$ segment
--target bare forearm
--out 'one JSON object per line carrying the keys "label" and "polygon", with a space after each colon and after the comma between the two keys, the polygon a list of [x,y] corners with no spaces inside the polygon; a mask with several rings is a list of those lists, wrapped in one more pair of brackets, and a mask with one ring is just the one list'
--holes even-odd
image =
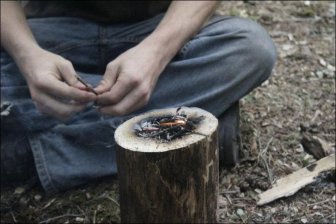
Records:
{"label": "bare forearm", "polygon": [[20,61],[20,58],[24,57],[29,54],[32,53],[33,49],[39,48],[28,25],[24,14],[19,2],[13,1],[1,1],[1,44],[4,49],[13,57],[16,62]]}
{"label": "bare forearm", "polygon": [[152,34],[147,38],[143,41],[151,44],[149,45],[158,45],[162,54],[170,60],[190,38],[198,32],[206,21],[216,8],[218,2],[214,1],[173,1],[170,6],[166,14],[158,26]]}
{"label": "bare forearm", "polygon": [[29,88],[31,97],[39,111],[62,120],[65,120],[73,114],[83,110],[88,102],[96,101],[96,96],[92,93],[83,90],[84,86],[80,84],[76,78],[76,73],[71,63],[60,56],[47,51],[40,48],[33,35],[28,25],[22,9],[18,2],[10,1],[1,1],[1,44],[13,58],[20,69],[22,74],[26,80]]}

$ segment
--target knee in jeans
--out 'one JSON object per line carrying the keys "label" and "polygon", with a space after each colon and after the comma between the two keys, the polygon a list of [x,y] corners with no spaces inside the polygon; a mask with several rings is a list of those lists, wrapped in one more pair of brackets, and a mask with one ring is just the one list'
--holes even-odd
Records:
{"label": "knee in jeans", "polygon": [[219,36],[223,38],[223,41],[227,41],[228,36],[236,41],[235,50],[245,58],[244,63],[251,63],[247,66],[252,66],[259,76],[261,81],[266,80],[270,75],[276,61],[277,55],[275,46],[272,40],[266,30],[262,26],[255,22],[249,19],[237,17],[230,17],[229,19],[225,19],[217,23],[214,23],[205,33],[206,35],[211,36]]}
{"label": "knee in jeans", "polygon": [[240,32],[242,34],[243,38],[241,43],[245,49],[246,55],[244,55],[250,58],[250,59],[259,71],[265,71],[259,74],[262,76],[259,78],[263,81],[267,79],[270,75],[276,61],[277,55],[275,46],[272,40],[269,35],[263,27],[257,23],[251,20],[242,18],[237,18],[239,26]]}

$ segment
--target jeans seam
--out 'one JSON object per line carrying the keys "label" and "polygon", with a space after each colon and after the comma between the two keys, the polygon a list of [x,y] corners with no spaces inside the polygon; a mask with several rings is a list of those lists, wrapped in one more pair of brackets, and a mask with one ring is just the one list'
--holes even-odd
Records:
{"label": "jeans seam", "polygon": [[181,49],[179,53],[179,57],[183,59],[186,55],[188,51],[189,53],[189,47],[191,43],[192,39],[191,41],[187,42]]}
{"label": "jeans seam", "polygon": [[47,193],[54,193],[58,191],[54,184],[53,183],[47,168],[43,154],[43,151],[39,141],[36,136],[30,135],[29,134],[28,139],[30,143],[31,149],[33,153],[36,168],[41,184],[44,188]]}

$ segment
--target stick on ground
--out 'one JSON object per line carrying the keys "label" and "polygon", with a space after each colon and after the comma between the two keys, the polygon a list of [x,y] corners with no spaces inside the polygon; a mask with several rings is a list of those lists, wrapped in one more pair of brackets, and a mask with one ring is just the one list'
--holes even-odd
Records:
{"label": "stick on ground", "polygon": [[272,188],[264,192],[259,195],[260,200],[257,203],[257,205],[263,205],[282,197],[287,197],[292,195],[305,186],[315,181],[315,179],[321,172],[333,169],[335,169],[335,153],[329,156],[321,159],[313,163],[308,166],[296,171],[295,172],[280,179],[276,182]]}

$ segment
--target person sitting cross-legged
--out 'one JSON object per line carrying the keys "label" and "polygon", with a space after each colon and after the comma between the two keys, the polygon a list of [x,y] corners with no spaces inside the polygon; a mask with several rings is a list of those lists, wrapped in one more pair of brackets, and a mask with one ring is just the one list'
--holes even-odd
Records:
{"label": "person sitting cross-legged", "polygon": [[[270,75],[276,60],[276,52],[274,44],[264,28],[252,20],[236,17],[214,15],[218,3],[214,1],[32,1],[28,1],[24,5],[14,1],[1,1],[1,101],[10,104],[7,115],[1,117],[1,175],[2,183],[21,181],[36,176],[44,189],[50,194],[93,181],[99,178],[117,173],[113,134],[120,123],[136,115],[150,110],[183,106],[198,107],[210,112],[219,118],[220,125],[219,148],[220,165],[233,165],[238,162],[239,138],[239,100],[267,79]],[[93,91],[78,80],[78,76],[91,85]]]}

